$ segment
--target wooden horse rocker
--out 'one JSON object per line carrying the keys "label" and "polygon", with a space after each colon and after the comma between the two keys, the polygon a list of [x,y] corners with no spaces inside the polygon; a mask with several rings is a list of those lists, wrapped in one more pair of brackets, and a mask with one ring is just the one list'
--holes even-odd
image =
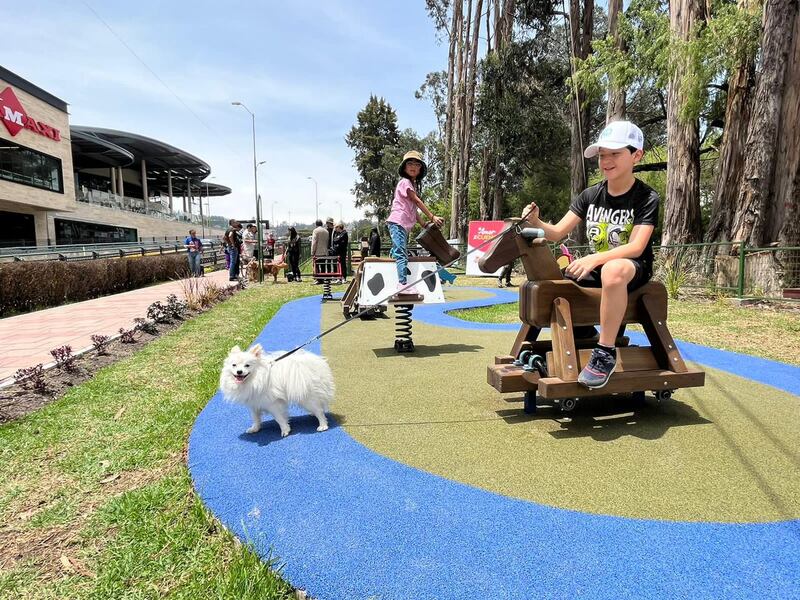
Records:
{"label": "wooden horse rocker", "polygon": [[[540,230],[519,219],[508,219],[505,226],[513,225],[513,230],[498,238],[478,263],[482,271],[492,273],[517,258],[521,259],[528,280],[520,287],[519,312],[522,325],[509,354],[495,357],[495,364],[488,366],[487,382],[500,392],[525,392],[524,409],[526,413],[535,413],[538,399],[553,403],[563,412],[572,411],[581,398],[626,393],[642,401],[646,391],[651,390],[659,401],[669,399],[676,388],[703,387],[705,372],[688,369],[667,327],[667,294],[663,283],[652,281],[630,293],[621,331],[616,340],[618,366],[602,389],[589,389],[578,382],[578,375],[587,362],[598,339],[594,326],[599,324],[601,289],[583,287],[564,277]],[[629,339],[622,334],[627,323],[641,323],[651,347],[629,346]],[[552,340],[539,340],[539,335],[544,327],[550,327]],[[574,328],[592,331],[592,337],[576,336]]]}

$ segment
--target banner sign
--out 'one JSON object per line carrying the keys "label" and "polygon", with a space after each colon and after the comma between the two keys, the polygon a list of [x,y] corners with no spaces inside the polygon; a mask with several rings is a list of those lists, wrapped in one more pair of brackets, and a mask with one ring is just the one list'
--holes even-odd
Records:
{"label": "banner sign", "polygon": [[469,256],[467,258],[466,275],[485,276],[499,276],[503,268],[494,273],[483,273],[478,266],[478,261],[490,248],[492,244],[487,244],[479,250],[471,252],[476,248],[502,231],[505,225],[504,221],[471,221],[469,224],[468,241],[467,239]]}

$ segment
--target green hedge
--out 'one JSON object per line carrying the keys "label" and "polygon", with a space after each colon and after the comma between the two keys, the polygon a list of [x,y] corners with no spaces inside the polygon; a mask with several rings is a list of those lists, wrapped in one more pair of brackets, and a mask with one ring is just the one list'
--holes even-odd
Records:
{"label": "green hedge", "polygon": [[166,281],[188,276],[188,262],[185,254],[90,260],[74,262],[51,261],[0,263],[0,317],[18,313],[80,301],[143,287],[153,283]]}

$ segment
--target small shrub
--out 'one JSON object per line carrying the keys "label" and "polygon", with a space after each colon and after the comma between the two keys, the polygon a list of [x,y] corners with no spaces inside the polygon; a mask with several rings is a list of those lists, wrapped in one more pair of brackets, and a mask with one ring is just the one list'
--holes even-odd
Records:
{"label": "small shrub", "polygon": [[76,356],[74,356],[70,345],[65,345],[49,351],[53,357],[58,368],[70,372],[75,369]]}
{"label": "small shrub", "polygon": [[152,335],[158,335],[158,330],[155,321],[149,320],[142,318],[134,318],[135,325],[134,330],[140,331],[147,334]]}
{"label": "small shrub", "polygon": [[179,280],[187,308],[193,310],[199,310],[201,307],[200,298],[201,292],[205,284],[203,280],[199,278],[192,277]]}
{"label": "small shrub", "polygon": [[41,363],[33,367],[18,369],[15,373],[14,378],[24,389],[28,390],[32,389],[40,393],[43,393],[47,391],[47,385],[44,376],[44,369]]}
{"label": "small shrub", "polygon": [[224,297],[225,291],[217,285],[212,283],[207,283],[200,292],[198,300],[201,307],[206,308],[211,306]]}
{"label": "small shrub", "polygon": [[121,342],[127,344],[131,344],[136,342],[136,335],[138,331],[136,328],[131,329],[127,330],[123,328],[119,328],[120,340]]}
{"label": "small shrub", "polygon": [[169,308],[160,301],[155,301],[147,308],[147,318],[157,323],[167,323],[171,322]]}
{"label": "small shrub", "polygon": [[171,294],[167,297],[166,310],[170,318],[182,320],[185,316],[188,307],[186,302],[179,300],[175,294]]}
{"label": "small shrub", "polygon": [[92,344],[94,349],[98,355],[106,355],[109,342],[109,336],[100,334],[93,334],[91,337]]}

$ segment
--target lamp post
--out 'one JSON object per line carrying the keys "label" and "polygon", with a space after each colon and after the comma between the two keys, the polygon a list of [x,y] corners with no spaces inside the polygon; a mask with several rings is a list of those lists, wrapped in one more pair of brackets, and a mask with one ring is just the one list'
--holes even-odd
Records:
{"label": "lamp post", "polygon": [[318,185],[316,179],[310,176],[306,179],[312,180],[314,184],[315,188],[315,208],[316,220],[319,220],[319,214],[318,207],[319,209],[318,192]]}
{"label": "lamp post", "polygon": [[[200,213],[203,239],[206,237],[205,232],[205,219],[203,213],[203,201],[201,196],[200,201]],[[209,179],[215,179],[215,177],[210,177],[204,182],[206,187],[206,200],[210,211],[209,190]]]}
{"label": "lamp post", "polygon": [[258,166],[256,152],[256,141],[255,118],[254,113],[247,108],[244,104],[238,101],[234,101],[231,105],[240,106],[243,108],[251,115],[252,121],[253,153],[254,179],[256,210],[257,231],[258,235],[259,258],[258,263],[259,269],[259,283],[263,283],[263,261],[261,258],[261,249],[263,246],[263,237],[261,225],[261,207],[260,198],[258,194],[257,181],[257,170]]}

